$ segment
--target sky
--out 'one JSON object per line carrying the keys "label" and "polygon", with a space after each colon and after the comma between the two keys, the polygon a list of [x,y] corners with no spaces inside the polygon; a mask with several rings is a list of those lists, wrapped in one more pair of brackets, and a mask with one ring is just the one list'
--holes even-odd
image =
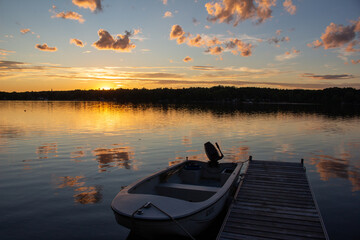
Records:
{"label": "sky", "polygon": [[191,0],[0,0],[0,90],[8,92],[89,89],[144,88],[177,88],[222,86],[249,87],[266,87],[284,89],[322,89],[330,87],[351,87],[360,89],[360,0],[354,0]]}

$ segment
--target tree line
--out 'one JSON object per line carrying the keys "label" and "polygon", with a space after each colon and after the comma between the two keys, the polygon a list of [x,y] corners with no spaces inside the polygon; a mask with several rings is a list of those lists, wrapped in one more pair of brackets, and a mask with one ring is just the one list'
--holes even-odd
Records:
{"label": "tree line", "polygon": [[110,101],[140,103],[180,103],[203,102],[221,102],[244,103],[283,103],[306,104],[351,104],[360,105],[360,90],[352,88],[328,88],[320,90],[313,90],[293,89],[295,90],[249,87],[244,87],[240,88],[225,86],[216,86],[211,88],[197,87],[177,89],[168,88],[146,89],[126,89],[98,90],[80,90],[62,91],[0,92],[0,100],[74,100],[97,101]]}

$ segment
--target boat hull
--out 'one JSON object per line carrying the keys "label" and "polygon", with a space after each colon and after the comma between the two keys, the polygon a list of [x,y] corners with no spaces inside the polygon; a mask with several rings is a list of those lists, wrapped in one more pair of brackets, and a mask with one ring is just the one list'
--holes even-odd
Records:
{"label": "boat hull", "polygon": [[[224,208],[238,181],[242,163],[224,163],[214,167],[208,166],[205,162],[191,161],[188,162],[179,164],[153,174],[130,185],[118,193],[111,205],[118,223],[128,228],[136,235],[144,236],[147,238],[162,235],[196,236],[202,232],[214,221]],[[198,163],[202,167],[196,167]]]}
{"label": "boat hull", "polygon": [[187,237],[188,233],[192,236],[198,235],[206,229],[216,218],[219,215],[226,205],[226,203],[234,187],[228,190],[226,194],[222,196],[219,200],[212,205],[193,214],[179,219],[157,220],[149,219],[151,220],[137,219],[122,215],[114,211],[115,216],[117,223],[128,228],[137,235],[143,236],[148,238],[152,238],[157,236],[166,235],[168,236],[173,235],[178,235]]}

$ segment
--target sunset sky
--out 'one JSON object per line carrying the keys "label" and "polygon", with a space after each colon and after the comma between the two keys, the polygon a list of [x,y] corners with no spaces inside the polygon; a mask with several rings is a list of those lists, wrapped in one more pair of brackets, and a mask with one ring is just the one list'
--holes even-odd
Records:
{"label": "sunset sky", "polygon": [[158,88],[209,87],[219,85],[242,87],[249,86],[294,89],[322,89],[328,87],[349,87],[360,88],[360,0],[354,0],[216,0],[130,0],[0,0],[0,91],[23,91],[124,88]]}

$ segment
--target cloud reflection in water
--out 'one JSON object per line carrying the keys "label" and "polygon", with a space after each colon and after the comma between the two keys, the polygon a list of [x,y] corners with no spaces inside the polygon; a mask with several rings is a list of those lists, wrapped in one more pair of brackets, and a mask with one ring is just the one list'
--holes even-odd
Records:
{"label": "cloud reflection in water", "polygon": [[134,154],[129,147],[117,147],[113,148],[98,148],[92,151],[95,157],[96,155],[96,159],[99,165],[98,166],[100,172],[103,172],[108,170],[108,168],[116,167],[121,168],[137,170],[138,168],[135,161],[133,160],[133,156]]}
{"label": "cloud reflection in water", "polygon": [[84,176],[76,176],[74,177],[70,176],[67,176],[63,177],[59,177],[58,179],[59,183],[58,184],[58,188],[72,188],[74,191],[74,201],[81,204],[92,204],[97,203],[101,201],[103,197],[102,193],[102,186],[83,186],[85,185]]}

